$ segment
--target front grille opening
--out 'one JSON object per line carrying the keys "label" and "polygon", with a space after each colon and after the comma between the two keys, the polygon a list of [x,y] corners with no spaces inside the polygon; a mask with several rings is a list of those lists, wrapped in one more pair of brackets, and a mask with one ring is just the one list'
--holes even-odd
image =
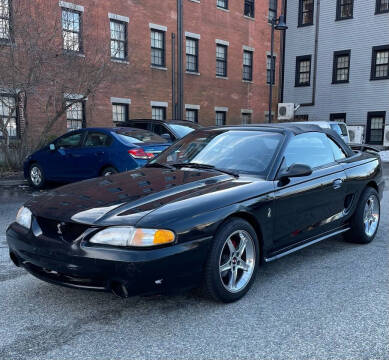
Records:
{"label": "front grille opening", "polygon": [[43,234],[48,237],[61,240],[65,240],[67,242],[72,242],[84,233],[89,227],[88,225],[70,222],[63,222],[56,220],[49,219],[41,217],[37,217],[37,221],[41,229]]}

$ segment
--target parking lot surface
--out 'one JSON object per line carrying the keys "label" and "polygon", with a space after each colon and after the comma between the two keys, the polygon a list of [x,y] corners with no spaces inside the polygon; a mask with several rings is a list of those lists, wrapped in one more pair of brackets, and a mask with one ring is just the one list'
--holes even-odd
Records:
{"label": "parking lot surface", "polygon": [[44,283],[11,264],[4,236],[7,225],[13,221],[20,205],[33,194],[25,189],[0,188],[0,360],[81,359],[85,360],[132,359],[299,359],[325,360],[336,359],[389,359],[389,192],[385,191],[379,232],[374,242],[368,245],[357,245],[343,242],[341,238],[330,239],[262,267],[250,292],[239,302],[226,305],[215,303],[203,298],[193,291],[180,295],[144,297],[136,297],[124,300],[107,293],[96,293],[69,289]]}

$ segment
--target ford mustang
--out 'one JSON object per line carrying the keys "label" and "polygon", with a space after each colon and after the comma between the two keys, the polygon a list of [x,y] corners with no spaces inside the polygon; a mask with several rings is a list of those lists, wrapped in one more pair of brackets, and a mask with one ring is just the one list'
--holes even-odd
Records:
{"label": "ford mustang", "polygon": [[218,301],[231,302],[240,299],[249,289],[262,263],[272,261],[310,245],[343,233],[346,240],[362,244],[372,242],[378,230],[384,184],[380,159],[372,153],[352,151],[334,131],[313,125],[285,124],[273,124],[200,129],[186,136],[152,160],[143,168],[102,178],[88,180],[59,188],[29,201],[20,209],[15,222],[8,227],[7,234],[10,256],[15,265],[23,267],[34,276],[48,282],[75,288],[109,291],[123,297],[138,294],[162,293],[201,285],[207,295]]}

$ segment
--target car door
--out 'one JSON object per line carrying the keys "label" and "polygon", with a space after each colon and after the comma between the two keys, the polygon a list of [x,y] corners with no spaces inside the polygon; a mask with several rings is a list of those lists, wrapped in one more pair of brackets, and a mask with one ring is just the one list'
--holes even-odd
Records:
{"label": "car door", "polygon": [[84,135],[84,131],[77,131],[63,136],[58,139],[54,142],[55,150],[49,151],[47,155],[47,162],[45,166],[45,170],[48,178],[55,180],[69,180],[69,175],[73,172],[77,165],[77,160],[73,155],[74,151],[80,148],[81,146]]}
{"label": "car door", "polygon": [[274,233],[273,242],[275,249],[281,249],[317,236],[333,229],[341,225],[347,193],[344,183],[346,179],[346,175],[341,165],[336,162],[332,147],[326,134],[322,133],[311,132],[298,135],[292,138],[286,147],[284,153],[284,158],[282,167],[286,168],[293,164],[302,164],[310,166],[313,170],[311,175],[299,178],[290,178],[287,184],[276,180],[275,187],[275,207],[276,215],[274,221]]}

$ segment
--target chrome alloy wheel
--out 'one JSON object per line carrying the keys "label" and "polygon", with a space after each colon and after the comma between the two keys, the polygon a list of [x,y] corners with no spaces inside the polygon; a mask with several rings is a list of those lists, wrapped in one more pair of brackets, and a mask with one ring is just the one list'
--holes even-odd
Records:
{"label": "chrome alloy wheel", "polygon": [[377,229],[379,221],[380,215],[379,201],[376,195],[371,195],[367,200],[365,206],[363,219],[364,223],[365,234],[370,237],[374,235]]}
{"label": "chrome alloy wheel", "polygon": [[40,186],[40,185],[42,182],[42,178],[43,178],[41,170],[36,166],[32,166],[30,170],[30,176],[32,183],[36,186]]}
{"label": "chrome alloy wheel", "polygon": [[243,230],[238,230],[231,234],[225,242],[223,246],[219,261],[219,271],[221,280],[225,289],[232,293],[236,293],[245,288],[250,281],[254,271],[255,265],[255,248],[254,241],[249,233]]}

